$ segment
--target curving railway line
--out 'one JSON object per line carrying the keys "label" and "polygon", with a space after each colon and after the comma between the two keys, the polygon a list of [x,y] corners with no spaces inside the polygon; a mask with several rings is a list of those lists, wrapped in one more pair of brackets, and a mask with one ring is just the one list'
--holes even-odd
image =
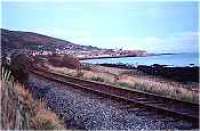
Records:
{"label": "curving railway line", "polygon": [[112,97],[112,98],[125,101],[130,104],[135,103],[157,111],[163,114],[171,115],[179,118],[186,119],[193,122],[196,127],[199,127],[199,105],[195,104],[188,103],[175,100],[174,100],[167,98],[156,96],[150,94],[146,94],[141,92],[132,91],[115,87],[115,86],[108,85],[96,82],[81,79],[69,76],[63,75],[48,71],[44,70],[32,69],[34,70],[31,70],[32,73],[43,77],[49,79],[49,80],[58,82],[71,86],[71,87],[92,92],[97,94],[102,95],[105,97]]}

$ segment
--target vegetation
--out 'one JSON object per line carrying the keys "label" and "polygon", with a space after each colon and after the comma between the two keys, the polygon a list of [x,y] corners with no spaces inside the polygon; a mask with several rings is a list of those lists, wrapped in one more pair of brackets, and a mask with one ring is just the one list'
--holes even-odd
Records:
{"label": "vegetation", "polygon": [[193,90],[182,87],[184,86],[180,84],[173,84],[175,85],[168,83],[162,83],[151,81],[144,80],[138,79],[136,79],[135,82],[135,84],[129,84],[129,88],[135,89],[137,90],[146,92],[154,94],[161,96],[178,100],[187,102],[199,104],[199,96],[198,91]]}
{"label": "vegetation", "polygon": [[6,129],[20,129],[18,130],[24,129],[22,130],[33,129],[42,130],[49,129],[47,130],[56,129],[64,129],[63,122],[59,120],[55,113],[49,111],[44,103],[40,101],[33,100],[32,96],[29,92],[29,91],[25,89],[23,85],[14,81],[12,74],[11,76],[11,71],[3,67],[2,66],[1,73],[1,129],[5,130]]}
{"label": "vegetation", "polygon": [[[116,71],[113,69],[107,69],[104,71],[102,67],[101,69],[95,71],[95,69],[87,70],[82,69],[81,74],[81,78],[89,80],[97,81],[102,82],[120,87],[121,88],[125,88],[131,90],[136,90],[154,94],[157,95],[170,98],[188,102],[193,103],[197,103],[198,105],[199,95],[197,90],[193,90],[191,89],[193,85],[186,85],[175,82],[166,81],[164,82],[160,82],[164,80],[159,80],[155,77],[151,78],[152,77],[146,77],[143,75],[135,75],[126,71],[124,72],[120,71]],[[48,66],[51,71],[57,72],[61,74],[68,75],[70,75],[76,77],[77,75],[74,70],[67,68],[61,68],[50,66]]]}
{"label": "vegetation", "polygon": [[51,55],[53,56],[49,57],[48,61],[53,65],[57,67],[66,67],[70,69],[76,69],[78,74],[79,72],[80,74],[81,66],[79,59],[70,55],[58,56],[60,55]]}
{"label": "vegetation", "polygon": [[28,77],[28,72],[31,65],[31,59],[27,56],[24,54],[20,54],[18,55],[13,55],[11,59],[11,63],[10,68],[12,72],[13,77],[14,75],[15,80],[17,80],[22,83],[25,83],[27,81]]}
{"label": "vegetation", "polygon": [[130,85],[127,83],[122,83],[124,82],[120,83],[117,83],[121,86],[124,87],[128,87],[129,89]]}
{"label": "vegetation", "polygon": [[95,81],[104,82],[105,80],[103,78],[99,77],[92,77],[91,80]]}
{"label": "vegetation", "polygon": [[96,47],[79,45],[71,42],[47,36],[35,33],[18,31],[12,31],[4,29],[1,29],[2,43],[2,49],[28,49],[40,51],[43,50],[55,51],[55,49],[66,49],[75,50],[79,49],[82,50],[86,49],[91,50],[95,50],[100,49]]}
{"label": "vegetation", "polygon": [[63,58],[63,63],[64,67],[66,67],[72,69],[76,69],[80,70],[80,67],[81,65],[78,58],[74,57],[70,55],[64,55]]}
{"label": "vegetation", "polygon": [[62,67],[63,66],[62,61],[62,57],[60,56],[54,56],[56,55],[49,57],[48,59],[49,63],[50,63],[54,66],[58,67]]}

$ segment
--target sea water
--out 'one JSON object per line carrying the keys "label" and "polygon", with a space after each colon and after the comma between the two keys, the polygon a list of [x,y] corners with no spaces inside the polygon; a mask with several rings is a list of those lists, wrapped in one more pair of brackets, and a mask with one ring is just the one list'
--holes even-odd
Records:
{"label": "sea water", "polygon": [[101,64],[105,63],[112,64],[118,64],[120,63],[125,64],[129,64],[137,66],[138,65],[150,65],[157,64],[162,65],[177,66],[181,67],[185,66],[189,66],[192,64],[196,66],[199,66],[199,60],[198,53],[179,53],[179,54],[161,55],[150,56],[144,57],[131,57],[113,58],[109,58],[93,59],[83,60],[81,61],[85,63],[97,64]]}

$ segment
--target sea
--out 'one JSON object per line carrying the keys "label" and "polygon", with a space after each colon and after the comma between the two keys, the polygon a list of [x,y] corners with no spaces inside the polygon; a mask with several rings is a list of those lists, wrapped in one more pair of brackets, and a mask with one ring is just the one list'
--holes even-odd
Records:
{"label": "sea", "polygon": [[198,53],[180,53],[176,54],[158,55],[143,57],[130,57],[112,58],[108,58],[94,59],[82,60],[81,62],[85,63],[96,64],[106,64],[104,63],[111,64],[125,64],[137,66],[140,65],[152,65],[154,64],[165,65],[178,67],[193,66],[199,66],[199,61],[200,61]]}

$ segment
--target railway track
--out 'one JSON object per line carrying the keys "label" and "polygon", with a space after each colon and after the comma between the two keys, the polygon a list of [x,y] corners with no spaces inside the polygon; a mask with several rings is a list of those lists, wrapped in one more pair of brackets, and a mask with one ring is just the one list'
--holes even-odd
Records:
{"label": "railway track", "polygon": [[170,115],[179,117],[185,119],[189,119],[187,120],[192,121],[196,124],[195,125],[199,127],[199,105],[179,101],[157,96],[146,94],[139,92],[133,91],[117,88],[113,86],[90,81],[63,75],[55,73],[42,70],[32,70],[31,72],[35,74],[46,78],[50,80],[60,82],[73,87],[76,88],[83,89],[92,92],[107,96],[108,97],[112,97],[117,99],[124,100],[130,103],[134,103],[142,105],[147,107],[153,109],[157,110],[162,113],[166,113]]}

